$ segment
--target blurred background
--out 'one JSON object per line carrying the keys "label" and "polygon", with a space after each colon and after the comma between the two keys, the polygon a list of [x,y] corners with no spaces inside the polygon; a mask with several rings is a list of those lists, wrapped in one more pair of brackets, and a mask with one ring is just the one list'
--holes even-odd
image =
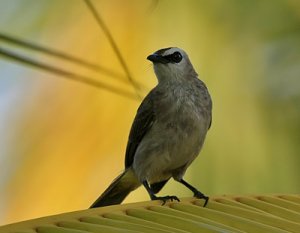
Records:
{"label": "blurred background", "polygon": [[[0,224],[4,224],[54,214],[88,208],[124,167],[124,153],[131,124],[141,100],[137,95],[145,96],[157,82],[147,55],[161,48],[175,46],[185,49],[201,79],[207,84],[213,99],[213,122],[201,154],[187,172],[186,179],[208,195],[276,193],[299,193],[300,187],[300,2],[296,0],[194,0],[183,1],[147,0],[128,0],[92,1],[104,25],[99,25],[85,1],[51,0],[0,0]],[[161,195],[169,194],[181,197],[193,195],[185,187],[172,181],[162,190]],[[113,48],[105,30],[105,25],[111,34],[129,70],[135,85],[129,79]],[[127,198],[126,203],[149,200],[148,193],[141,187]]]}

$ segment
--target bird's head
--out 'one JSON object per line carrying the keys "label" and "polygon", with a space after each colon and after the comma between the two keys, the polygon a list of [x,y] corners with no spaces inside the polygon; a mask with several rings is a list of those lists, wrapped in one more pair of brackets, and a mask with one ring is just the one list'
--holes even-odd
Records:
{"label": "bird's head", "polygon": [[182,80],[189,79],[187,78],[198,76],[194,69],[190,61],[186,52],[179,48],[173,47],[167,48],[161,49],[152,54],[147,57],[147,59],[153,62],[155,72],[159,82],[163,81]]}

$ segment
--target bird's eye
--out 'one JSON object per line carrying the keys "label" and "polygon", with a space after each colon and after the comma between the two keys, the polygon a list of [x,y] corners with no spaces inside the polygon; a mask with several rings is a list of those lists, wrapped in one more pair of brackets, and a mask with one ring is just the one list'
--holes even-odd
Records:
{"label": "bird's eye", "polygon": [[173,62],[178,63],[182,60],[182,56],[179,52],[175,52],[173,53],[171,58]]}

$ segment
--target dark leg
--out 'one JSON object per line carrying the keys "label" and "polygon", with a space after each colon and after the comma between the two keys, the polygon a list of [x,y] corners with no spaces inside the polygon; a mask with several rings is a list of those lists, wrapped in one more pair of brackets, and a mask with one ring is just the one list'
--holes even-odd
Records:
{"label": "dark leg", "polygon": [[166,202],[166,201],[170,200],[171,201],[175,200],[179,202],[180,200],[175,196],[169,196],[157,197],[152,190],[146,180],[145,182],[144,180],[143,184],[147,191],[152,201],[153,200],[160,200],[164,203],[162,203],[163,206]]}
{"label": "dark leg", "polygon": [[178,181],[181,183],[189,189],[194,193],[194,197],[196,197],[200,199],[204,199],[205,200],[204,207],[207,205],[209,198],[199,191],[194,187],[185,181],[185,180],[182,179]]}
{"label": "dark leg", "polygon": [[150,183],[150,187],[154,194],[158,193],[164,186],[169,180],[168,178],[167,180],[166,180],[159,182],[151,184]]}

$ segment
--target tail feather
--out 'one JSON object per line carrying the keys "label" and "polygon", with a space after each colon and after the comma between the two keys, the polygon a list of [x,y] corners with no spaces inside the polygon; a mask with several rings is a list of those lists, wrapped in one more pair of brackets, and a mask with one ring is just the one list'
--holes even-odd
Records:
{"label": "tail feather", "polygon": [[90,208],[102,207],[105,206],[119,204],[124,200],[129,193],[137,188],[141,185],[139,181],[133,172],[132,169],[126,169],[125,171],[116,178],[104,192],[91,206]]}

